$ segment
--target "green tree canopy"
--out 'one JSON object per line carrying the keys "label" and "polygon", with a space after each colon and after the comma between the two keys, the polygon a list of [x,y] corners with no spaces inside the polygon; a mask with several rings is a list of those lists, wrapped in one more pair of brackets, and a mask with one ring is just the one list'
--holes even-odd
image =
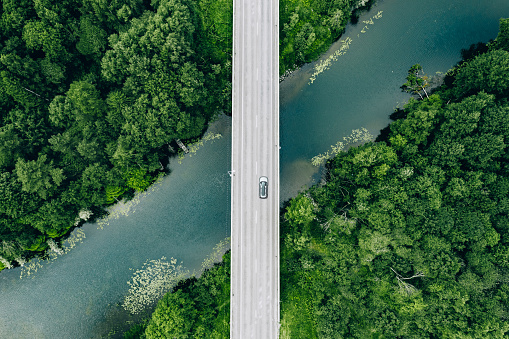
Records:
{"label": "green tree canopy", "polygon": [[421,92],[425,92],[424,93],[428,99],[429,97],[426,88],[429,85],[427,79],[429,78],[424,74],[422,66],[419,64],[415,64],[409,69],[407,79],[406,77],[407,82],[401,86],[404,91],[409,93],[418,94],[421,99],[423,99]]}
{"label": "green tree canopy", "polygon": [[41,154],[37,160],[26,161],[19,157],[16,163],[16,172],[18,180],[21,182],[23,191],[31,193],[37,193],[41,198],[46,199],[62,182],[66,178],[63,174],[63,170],[53,166],[53,161],[46,162],[47,158],[47,154]]}
{"label": "green tree canopy", "polygon": [[[204,99],[207,95],[203,73],[198,70],[194,61],[193,50],[195,31],[195,15],[190,8],[190,3],[183,1],[160,1],[157,13],[147,13],[140,18],[133,20],[128,30],[118,35],[113,35],[109,38],[112,49],[108,51],[102,61],[102,73],[105,79],[121,85],[123,94],[118,93],[115,97],[116,117],[111,121],[128,138],[135,140],[137,145],[143,149],[156,148],[176,138],[190,138],[200,133],[204,125],[204,111],[207,103]],[[123,121],[121,127],[118,121]],[[113,112],[109,116],[113,119]]]}
{"label": "green tree canopy", "polygon": [[80,24],[78,41],[76,47],[79,52],[84,55],[101,55],[101,52],[105,49],[107,42],[107,35],[106,31],[99,26],[95,21],[93,17],[85,15],[80,17]]}
{"label": "green tree canopy", "polygon": [[149,322],[145,332],[146,338],[179,338],[194,337],[225,338],[229,336],[230,329],[229,324],[230,315],[229,310],[230,288],[230,260],[231,253],[227,252],[223,257],[223,261],[204,271],[198,280],[193,277],[181,282],[175,286],[172,292],[166,294],[159,302]]}
{"label": "green tree canopy", "polygon": [[506,19],[502,18],[500,20],[500,26],[498,35],[496,39],[496,44],[497,48],[504,50],[509,52],[509,18]]}
{"label": "green tree canopy", "polygon": [[476,57],[463,68],[459,70],[455,80],[455,92],[457,96],[462,96],[481,91],[498,95],[507,93],[509,86],[509,51],[501,50],[493,50]]}

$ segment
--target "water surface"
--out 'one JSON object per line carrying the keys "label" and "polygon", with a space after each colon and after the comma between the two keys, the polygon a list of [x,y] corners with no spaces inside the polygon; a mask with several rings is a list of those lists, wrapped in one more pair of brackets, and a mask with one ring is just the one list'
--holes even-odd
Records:
{"label": "water surface", "polygon": [[[85,338],[98,337],[104,324],[122,301],[129,288],[127,283],[146,261],[174,257],[191,271],[199,268],[202,261],[217,243],[230,234],[230,189],[231,125],[229,118],[223,118],[212,131],[223,134],[222,138],[205,144],[199,151],[179,164],[175,160],[171,164],[172,173],[136,204],[127,214],[111,220],[101,230],[98,224],[87,224],[74,234],[75,246],[65,254],[32,269],[30,275],[19,268],[3,271],[0,275],[0,338]],[[460,60],[460,50],[480,41],[496,38],[499,17],[509,17],[509,0],[426,0],[382,0],[354,26],[348,26],[342,40],[352,39],[347,52],[331,64],[329,69],[318,75],[312,84],[308,84],[315,64],[306,65],[281,84],[280,126],[281,130],[281,200],[287,199],[317,180],[317,169],[309,163],[312,157],[327,150],[354,129],[365,127],[375,136],[389,121],[388,116],[394,108],[403,104],[410,97],[399,89],[412,65],[419,62],[428,74],[446,71]],[[337,42],[323,58],[337,51],[343,43]]]}
{"label": "water surface", "polygon": [[428,0],[424,1],[410,0],[379,0],[369,13],[365,13],[356,25],[349,25],[340,40],[324,55],[323,60],[341,48],[342,41],[352,40],[346,52],[331,63],[330,69],[316,76],[316,80],[309,84],[316,63],[307,65],[284,81],[280,87],[281,171],[281,197],[285,199],[294,196],[303,186],[301,179],[308,178],[305,188],[319,178],[308,161],[316,155],[325,152],[353,130],[365,127],[375,137],[390,121],[388,115],[408,101],[409,95],[400,91],[400,87],[404,82],[409,68],[416,63],[421,64],[428,75],[433,75],[437,72],[445,72],[456,64],[461,58],[461,49],[467,48],[472,44],[497,38],[500,17],[509,17],[509,1],[505,0]]}

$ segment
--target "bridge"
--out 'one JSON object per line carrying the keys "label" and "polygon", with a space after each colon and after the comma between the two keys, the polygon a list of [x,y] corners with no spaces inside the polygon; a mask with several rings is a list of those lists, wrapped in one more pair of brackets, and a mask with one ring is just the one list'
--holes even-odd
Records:
{"label": "bridge", "polygon": [[[279,0],[234,0],[233,19],[233,91],[232,122],[231,221],[231,275],[230,338],[235,339],[258,338],[263,339],[278,338],[280,317],[279,246],[279,33]],[[268,177],[268,189],[266,198],[260,198],[260,177]]]}

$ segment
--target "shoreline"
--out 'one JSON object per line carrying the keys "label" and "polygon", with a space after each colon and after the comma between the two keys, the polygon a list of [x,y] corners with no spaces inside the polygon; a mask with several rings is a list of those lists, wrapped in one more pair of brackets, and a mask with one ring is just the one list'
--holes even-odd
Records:
{"label": "shoreline", "polygon": [[345,33],[348,25],[357,25],[358,16],[362,15],[365,12],[369,12],[372,8],[376,4],[377,0],[358,0],[357,4],[354,5],[351,10],[350,18],[347,24],[340,35],[330,44],[326,50],[322,53],[314,60],[310,62],[304,63],[300,66],[295,64],[294,63],[293,68],[286,70],[283,74],[279,76],[279,82],[280,84],[285,80],[290,77],[296,72],[302,69],[307,65],[314,64],[323,59],[323,56],[327,54],[329,57],[329,53],[332,47],[338,43]]}

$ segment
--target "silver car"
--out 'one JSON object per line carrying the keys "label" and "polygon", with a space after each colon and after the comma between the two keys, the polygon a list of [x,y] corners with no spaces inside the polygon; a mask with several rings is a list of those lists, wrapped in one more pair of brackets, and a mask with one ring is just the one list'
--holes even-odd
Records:
{"label": "silver car", "polygon": [[259,197],[262,199],[266,199],[268,194],[268,178],[264,176],[261,176],[259,180]]}

